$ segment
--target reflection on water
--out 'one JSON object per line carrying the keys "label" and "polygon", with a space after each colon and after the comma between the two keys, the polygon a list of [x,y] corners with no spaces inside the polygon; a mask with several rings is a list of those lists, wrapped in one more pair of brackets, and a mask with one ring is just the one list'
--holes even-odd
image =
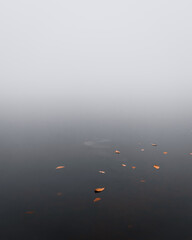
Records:
{"label": "reflection on water", "polygon": [[2,123],[1,128],[0,151],[0,178],[1,200],[0,212],[1,216],[1,239],[27,239],[31,240],[58,239],[128,239],[132,240],[149,239],[189,239],[192,235],[191,225],[192,217],[192,196],[191,185],[192,177],[191,173],[192,169],[191,143],[192,135],[190,131],[190,125],[176,125],[164,128],[165,124],[153,125],[146,121],[141,124],[133,122],[111,122],[105,119],[101,122],[92,120],[79,124],[78,120],[69,124],[64,119],[46,126],[42,124],[37,125],[33,123],[23,126],[16,123]]}

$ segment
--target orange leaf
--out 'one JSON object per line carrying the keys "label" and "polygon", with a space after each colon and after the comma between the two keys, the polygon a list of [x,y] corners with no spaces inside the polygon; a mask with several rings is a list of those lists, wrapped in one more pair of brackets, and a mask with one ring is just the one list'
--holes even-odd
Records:
{"label": "orange leaf", "polygon": [[160,170],[160,166],[156,165],[153,166],[153,167],[158,170],[159,168]]}
{"label": "orange leaf", "polygon": [[136,167],[134,166],[132,166],[132,169],[136,169]]}
{"label": "orange leaf", "polygon": [[35,212],[33,211],[26,211],[25,214],[33,214]]}
{"label": "orange leaf", "polygon": [[92,201],[97,202],[101,200],[101,198],[96,198]]}
{"label": "orange leaf", "polygon": [[56,167],[56,169],[61,169],[65,167],[63,166],[60,166]]}
{"label": "orange leaf", "polygon": [[119,150],[115,150],[116,155],[117,154],[120,154],[120,151]]}
{"label": "orange leaf", "polygon": [[163,152],[164,155],[167,155],[169,153],[167,152]]}
{"label": "orange leaf", "polygon": [[143,179],[139,181],[142,183],[145,183],[147,181]]}
{"label": "orange leaf", "polygon": [[97,188],[93,191],[98,192],[100,192],[104,191],[105,188]]}
{"label": "orange leaf", "polygon": [[122,164],[122,166],[126,167],[126,164]]}

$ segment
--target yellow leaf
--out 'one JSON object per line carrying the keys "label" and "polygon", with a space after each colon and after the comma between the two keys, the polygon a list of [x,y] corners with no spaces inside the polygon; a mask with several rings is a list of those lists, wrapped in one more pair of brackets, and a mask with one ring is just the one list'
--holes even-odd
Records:
{"label": "yellow leaf", "polygon": [[97,188],[93,191],[98,192],[100,192],[104,191],[105,188]]}

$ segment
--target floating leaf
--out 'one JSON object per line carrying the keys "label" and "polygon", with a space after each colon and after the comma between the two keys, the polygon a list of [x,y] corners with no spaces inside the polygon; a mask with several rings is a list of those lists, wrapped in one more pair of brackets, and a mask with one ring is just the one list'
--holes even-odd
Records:
{"label": "floating leaf", "polygon": [[123,167],[126,167],[126,164],[122,164]]}
{"label": "floating leaf", "polygon": [[65,167],[63,166],[60,166],[56,167],[56,169],[61,169]]}
{"label": "floating leaf", "polygon": [[34,214],[34,211],[26,211],[25,214]]}
{"label": "floating leaf", "polygon": [[119,150],[115,150],[116,155],[117,154],[120,154],[120,151]]}
{"label": "floating leaf", "polygon": [[101,200],[101,198],[96,198],[92,201],[97,202]]}
{"label": "floating leaf", "polygon": [[94,190],[97,194],[97,192],[101,192],[104,191],[105,188],[97,188]]}
{"label": "floating leaf", "polygon": [[142,183],[145,183],[147,181],[143,179],[139,181]]}
{"label": "floating leaf", "polygon": [[163,152],[164,155],[167,155],[169,153],[167,152]]}
{"label": "floating leaf", "polygon": [[157,146],[157,144],[152,144],[152,146]]}
{"label": "floating leaf", "polygon": [[160,166],[156,165],[153,166],[153,167],[158,170],[159,168],[160,170]]}
{"label": "floating leaf", "polygon": [[132,169],[136,169],[136,167],[134,166],[132,166]]}
{"label": "floating leaf", "polygon": [[143,149],[142,147],[141,152],[144,152],[144,148]]}
{"label": "floating leaf", "polygon": [[99,173],[104,174],[105,174],[105,171],[99,171]]}

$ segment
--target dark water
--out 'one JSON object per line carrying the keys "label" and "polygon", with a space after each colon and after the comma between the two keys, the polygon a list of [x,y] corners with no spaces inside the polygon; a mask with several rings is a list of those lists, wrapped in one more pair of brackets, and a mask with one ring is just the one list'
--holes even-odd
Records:
{"label": "dark water", "polygon": [[[13,109],[13,114],[6,114],[1,118],[0,139],[0,239],[4,240],[19,239],[39,240],[56,239],[77,240],[98,239],[154,240],[169,239],[192,239],[192,193],[191,189],[192,175],[192,158],[189,154],[192,150],[192,136],[191,125],[188,111],[177,114],[177,107],[173,108],[167,105],[165,111],[154,107],[146,107],[144,114],[142,103],[134,115],[129,109],[114,107],[114,111],[107,112],[107,107],[100,112],[99,107],[91,112],[87,109],[80,109],[77,114],[70,115],[69,110],[66,114],[62,108],[54,112],[54,108],[50,109],[50,113],[41,111],[29,113],[25,110],[17,111]],[[94,188],[105,187],[105,191],[95,194]],[[56,166],[65,165],[64,169],[56,170]],[[121,154],[114,154],[115,149],[120,150]],[[153,168],[155,164],[160,166],[159,170]],[[101,198],[99,202],[94,202],[94,198]],[[152,144],[156,142],[157,146],[153,148]],[[98,173],[103,169],[105,174]],[[163,152],[169,152],[165,156]],[[126,163],[126,167],[121,166]],[[131,168],[136,165],[136,169]]]}

